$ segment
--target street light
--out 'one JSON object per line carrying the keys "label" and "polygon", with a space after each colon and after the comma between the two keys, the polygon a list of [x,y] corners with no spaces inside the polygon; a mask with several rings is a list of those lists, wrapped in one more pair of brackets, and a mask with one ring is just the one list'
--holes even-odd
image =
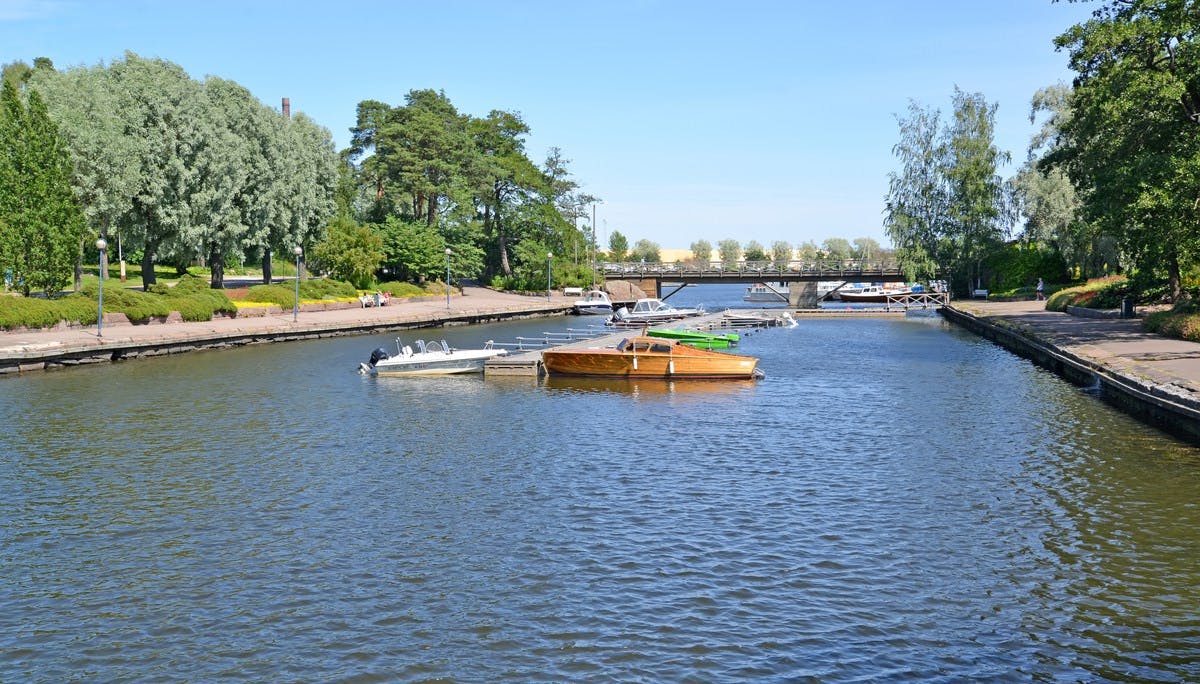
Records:
{"label": "street light", "polygon": [[98,307],[97,336],[102,338],[103,306],[103,293],[104,271],[104,265],[106,254],[107,243],[105,239],[99,238],[95,244],[99,251],[99,258],[100,272],[98,298]]}
{"label": "street light", "polygon": [[296,261],[296,271],[295,294],[293,317],[294,322],[298,322],[299,283],[300,281],[300,258],[303,252],[302,248],[299,246],[295,246],[293,250]]}
{"label": "street light", "polygon": [[553,254],[549,252],[547,254],[547,298],[549,302],[551,295],[551,265]]}
{"label": "street light", "polygon": [[450,310],[450,258],[452,254],[452,250],[449,248],[445,248],[446,264],[446,308]]}

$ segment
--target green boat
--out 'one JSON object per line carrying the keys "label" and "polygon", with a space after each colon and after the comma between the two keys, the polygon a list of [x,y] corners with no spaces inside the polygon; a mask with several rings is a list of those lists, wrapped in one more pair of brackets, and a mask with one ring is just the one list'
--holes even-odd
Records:
{"label": "green boat", "polygon": [[650,336],[654,337],[679,340],[681,344],[704,349],[727,349],[737,344],[740,338],[736,333],[718,334],[690,330],[670,329],[651,329],[645,333]]}

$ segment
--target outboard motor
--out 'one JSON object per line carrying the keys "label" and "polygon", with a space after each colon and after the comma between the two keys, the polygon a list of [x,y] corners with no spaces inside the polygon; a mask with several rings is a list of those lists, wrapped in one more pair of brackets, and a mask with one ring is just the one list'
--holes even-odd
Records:
{"label": "outboard motor", "polygon": [[373,368],[380,361],[389,358],[389,355],[384,348],[378,348],[372,352],[369,363]]}

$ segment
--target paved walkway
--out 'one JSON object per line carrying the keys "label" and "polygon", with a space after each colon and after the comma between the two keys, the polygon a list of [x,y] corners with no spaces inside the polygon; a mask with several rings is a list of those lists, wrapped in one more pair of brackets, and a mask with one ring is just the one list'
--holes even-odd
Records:
{"label": "paved walkway", "polygon": [[101,336],[97,336],[97,326],[13,332],[0,331],[0,366],[36,361],[40,358],[65,354],[100,353],[142,345],[200,342],[252,336],[285,336],[310,333],[315,335],[337,331],[365,332],[392,327],[434,327],[450,322],[467,322],[489,316],[511,317],[560,314],[570,310],[574,300],[555,293],[551,298],[510,294],[479,287],[466,287],[461,295],[452,295],[448,309],[445,298],[422,298],[420,302],[396,298],[389,306],[299,312],[298,320],[294,323],[292,311],[264,316],[237,318],[218,317],[210,321],[138,325],[105,323]]}
{"label": "paved walkway", "polygon": [[1044,310],[1044,302],[1032,301],[1002,302],[986,302],[971,300],[953,301],[954,307],[983,321],[1015,329],[1027,336],[1110,372],[1137,380],[1147,385],[1156,386],[1181,399],[1200,403],[1200,343],[1166,338],[1143,330],[1141,319],[1100,319],[1080,317]]}

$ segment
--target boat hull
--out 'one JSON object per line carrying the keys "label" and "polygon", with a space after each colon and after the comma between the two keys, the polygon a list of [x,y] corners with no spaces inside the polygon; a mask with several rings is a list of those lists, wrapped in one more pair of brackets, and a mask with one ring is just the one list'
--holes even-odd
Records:
{"label": "boat hull", "polygon": [[507,351],[503,349],[485,349],[483,350],[457,350],[447,354],[438,352],[420,353],[409,356],[400,356],[379,361],[373,366],[369,364],[361,364],[363,372],[380,376],[420,376],[466,374],[483,372],[486,361],[494,357],[506,355]]}
{"label": "boat hull", "polygon": [[542,357],[546,370],[553,375],[588,377],[639,378],[747,379],[757,377],[757,358],[723,353],[690,347],[674,341],[646,337],[623,341],[617,348],[589,349],[556,349],[543,351]]}

